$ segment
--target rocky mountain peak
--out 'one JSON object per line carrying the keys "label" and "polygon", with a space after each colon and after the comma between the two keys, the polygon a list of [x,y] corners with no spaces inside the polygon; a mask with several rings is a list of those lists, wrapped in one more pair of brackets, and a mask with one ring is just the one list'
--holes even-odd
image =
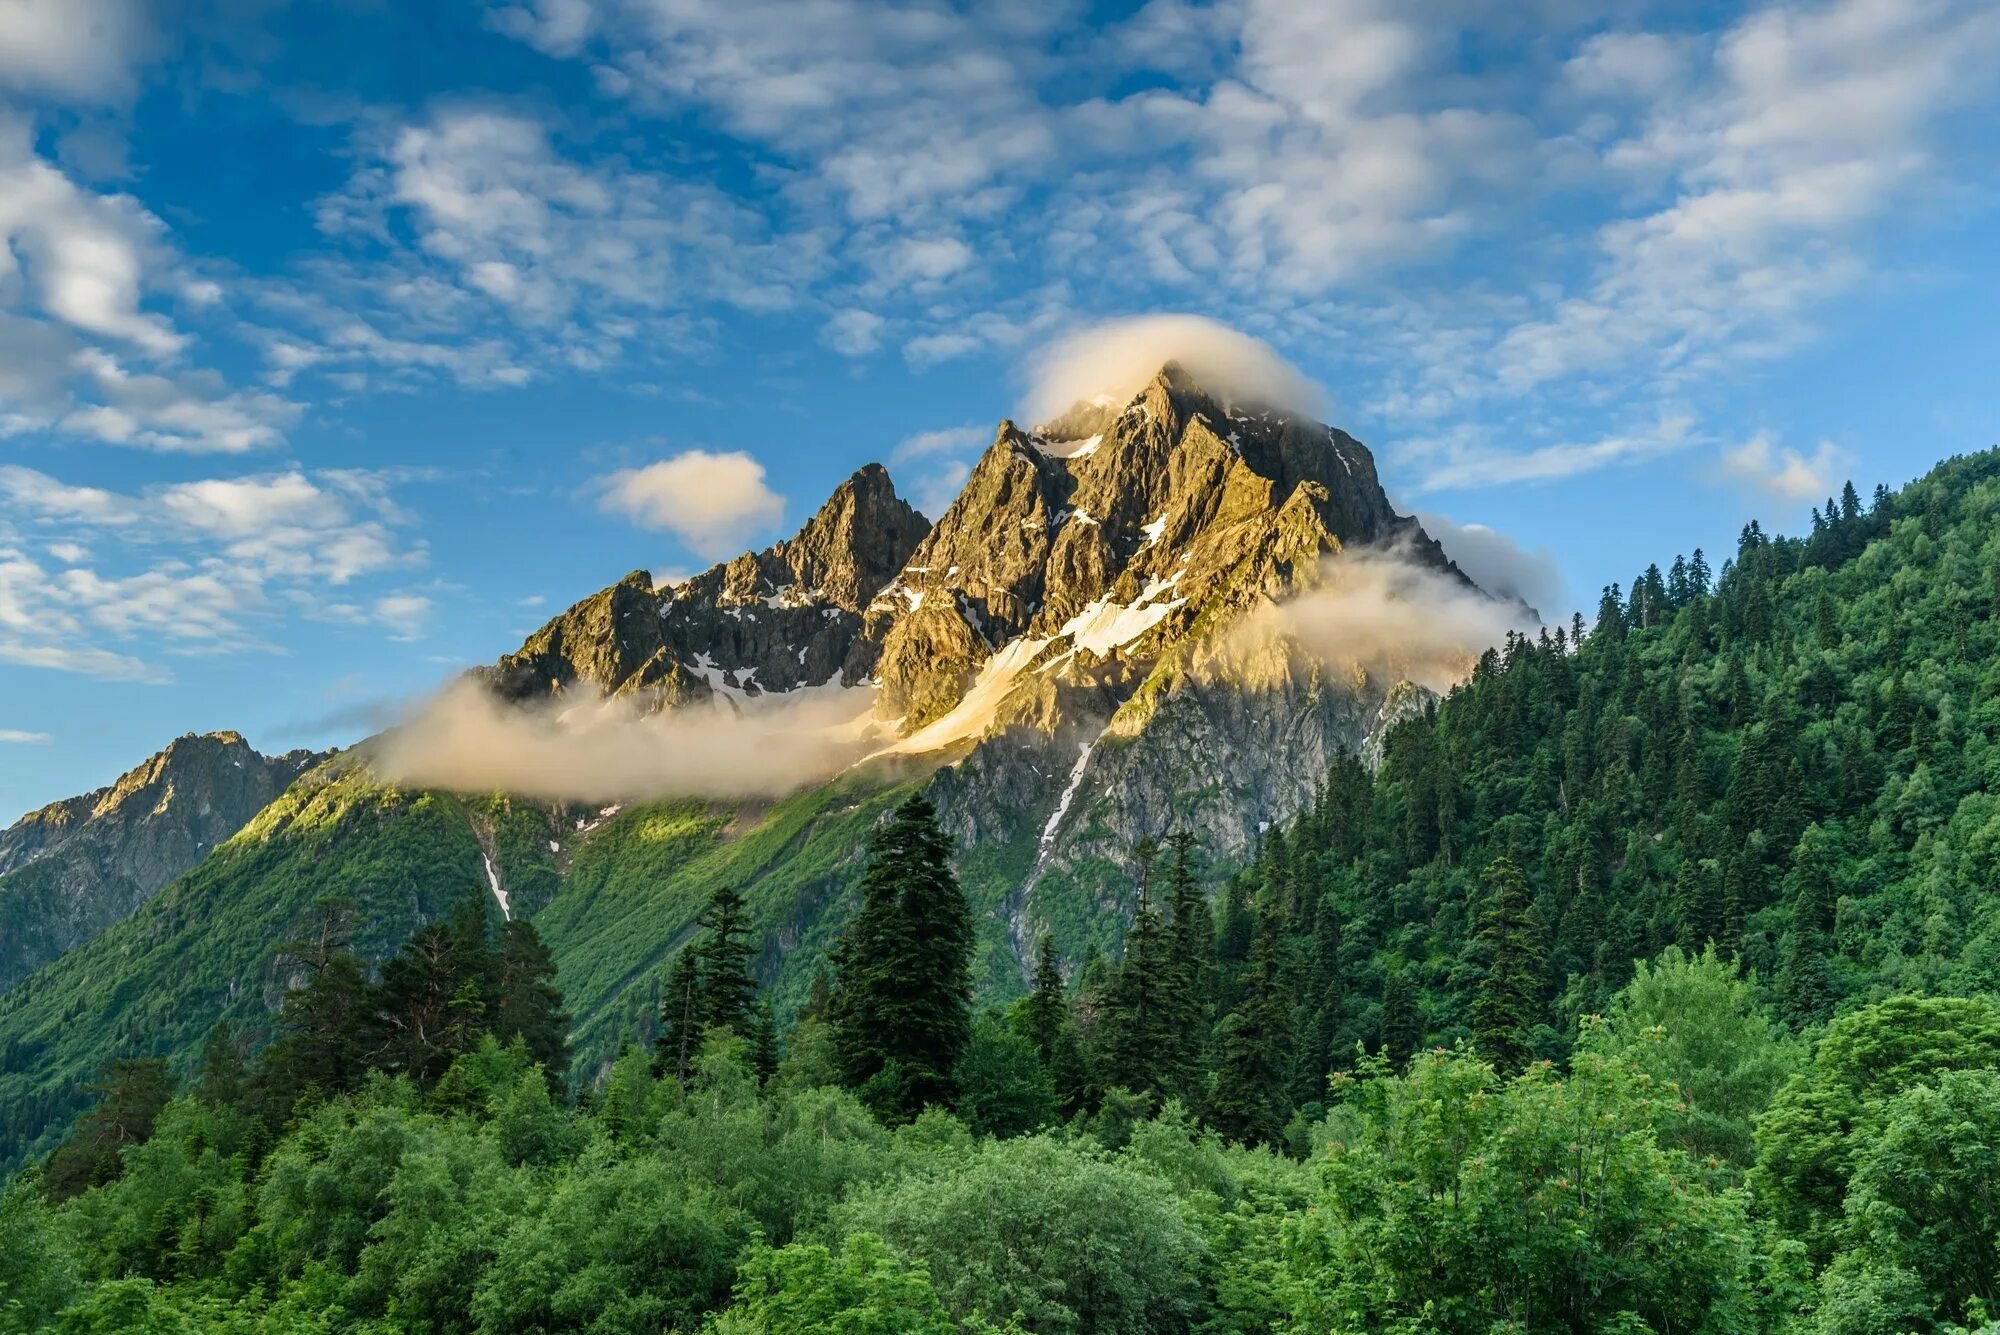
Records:
{"label": "rocky mountain peak", "polygon": [[302,749],[275,756],[261,755],[235,731],[184,735],[101,789],[45,806],[0,833],[0,988],[131,912],[138,904],[232,835],[303,772],[327,757]]}
{"label": "rocky mountain peak", "polygon": [[527,700],[571,691],[581,685],[667,709],[695,703],[733,702],[809,687],[852,687],[867,677],[875,654],[861,643],[862,610],[905,563],[928,529],[925,519],[897,495],[886,469],[871,462],[841,483],[795,535],[759,552],[747,552],[678,583],[658,584],[643,570],[567,609],[483,676],[506,699]]}

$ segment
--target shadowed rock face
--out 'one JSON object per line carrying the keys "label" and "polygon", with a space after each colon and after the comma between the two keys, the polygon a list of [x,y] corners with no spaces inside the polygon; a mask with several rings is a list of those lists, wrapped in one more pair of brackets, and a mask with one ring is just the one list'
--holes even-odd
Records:
{"label": "shadowed rock face", "polygon": [[237,831],[323,755],[302,750],[268,758],[254,750],[235,732],[183,736],[108,787],[34,811],[0,834],[0,990],[131,914],[139,905]]}

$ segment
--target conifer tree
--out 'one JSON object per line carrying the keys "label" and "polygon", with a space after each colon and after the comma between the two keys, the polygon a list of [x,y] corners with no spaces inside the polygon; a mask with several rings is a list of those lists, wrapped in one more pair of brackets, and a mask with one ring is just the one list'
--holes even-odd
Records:
{"label": "conifer tree", "polygon": [[372,993],[373,1011],[382,1036],[377,1060],[384,1069],[405,1074],[424,1087],[435,1083],[459,1055],[472,1049],[491,1022],[499,976],[499,960],[487,944],[484,899],[477,891],[469,891],[444,920],[425,924],[383,968],[381,980]]}
{"label": "conifer tree", "polygon": [[499,957],[498,999],[493,1019],[493,1032],[505,1044],[518,1036],[554,1083],[567,1069],[569,1057],[567,1038],[568,1017],[564,1012],[553,955],[530,920],[514,919],[502,924]]}
{"label": "conifer tree", "polygon": [[757,995],[757,985],[749,967],[753,953],[749,944],[745,900],[733,886],[725,885],[715,890],[700,920],[706,934],[700,948],[700,999],[698,1005],[701,1024],[732,1029],[740,1037],[747,1037]]}
{"label": "conifer tree", "polygon": [[1379,1043],[1381,1051],[1395,1067],[1399,1068],[1415,1054],[1424,1037],[1424,1025],[1418,1006],[1418,1000],[1406,966],[1399,962],[1392,964],[1384,979],[1380,1005],[1381,1009]]}
{"label": "conifer tree", "polygon": [[1125,939],[1125,953],[1098,1008],[1098,1031],[1102,1053],[1101,1074],[1106,1084],[1121,1086],[1154,1102],[1177,1092],[1181,1066],[1182,1025],[1187,1005],[1181,965],[1175,954],[1173,932],[1150,900],[1142,882],[1135,917]]}
{"label": "conifer tree", "polygon": [[760,996],[752,1010],[748,1022],[749,1059],[761,1082],[768,1082],[777,1074],[781,1059],[777,1022],[768,997]]}
{"label": "conifer tree", "polygon": [[1289,1002],[1283,994],[1283,949],[1277,912],[1269,907],[1259,915],[1259,928],[1241,1002],[1217,1028],[1217,1068],[1208,1103],[1209,1120],[1224,1137],[1249,1145],[1274,1143],[1281,1137],[1290,1113],[1287,1053],[1290,1049]]}
{"label": "conifer tree", "polygon": [[972,919],[949,863],[950,848],[930,802],[919,794],[911,796],[870,833],[868,862],[861,881],[862,905],[835,950],[836,987],[828,1005],[835,1051],[846,1080],[878,1114],[891,1121],[908,1121],[930,1104],[948,1105],[955,1093],[952,1070],[969,1040],[971,1030],[969,964],[973,941]]}
{"label": "conifer tree", "polygon": [[43,1170],[42,1189],[49,1200],[68,1200],[89,1188],[115,1179],[122,1170],[121,1151],[151,1138],[157,1118],[174,1093],[174,1078],[163,1058],[113,1060],[87,1091],[97,1096],[92,1108],[79,1118],[67,1140],[52,1153]]}
{"label": "conifer tree", "polygon": [[1510,1072],[1524,1068],[1529,1056],[1529,1038],[1540,1015],[1541,968],[1543,960],[1527,884],[1518,867],[1503,856],[1489,865],[1484,880],[1487,892],[1474,945],[1484,971],[1474,1003],[1472,1027],[1476,1043],[1497,1068]]}
{"label": "conifer tree", "polygon": [[1053,935],[1044,931],[1039,939],[1036,964],[1030,994],[1021,1002],[1019,1030],[1045,1068],[1051,1064],[1063,1029],[1069,1023],[1064,984],[1057,960]]}
{"label": "conifer tree", "polygon": [[1345,998],[1341,967],[1343,928],[1341,907],[1331,887],[1326,888],[1315,917],[1311,957],[1301,1009],[1303,1025],[1294,1094],[1299,1103],[1324,1100],[1327,1079],[1338,1063],[1337,1040],[1345,1022]]}
{"label": "conifer tree", "polygon": [[366,966],[351,948],[351,903],[330,898],[319,903],[319,915],[312,934],[279,947],[278,956],[302,967],[308,975],[303,985],[288,988],[279,1006],[278,1037],[264,1049],[252,1082],[251,1101],[255,1110],[268,1124],[282,1124],[301,1095],[309,1089],[336,1094],[357,1087],[381,1044]]}
{"label": "conifer tree", "polygon": [[1210,1007],[1215,991],[1215,926],[1199,881],[1197,841],[1191,832],[1180,829],[1166,839],[1167,863],[1165,890],[1172,915],[1170,949],[1174,977],[1167,999],[1166,1023],[1168,1046],[1163,1056],[1166,1067],[1164,1085],[1183,1100],[1198,1094],[1205,1050],[1212,1023]]}
{"label": "conifer tree", "polygon": [[1785,1018],[1796,1028],[1825,1020],[1831,1014],[1835,996],[1828,965],[1834,921],[1834,891],[1832,881],[1833,847],[1828,832],[1816,824],[1806,829],[1794,851],[1787,887],[1793,906],[1790,938],[1778,980],[1778,991]]}
{"label": "conifer tree", "polygon": [[677,953],[662,992],[659,1024],[655,1042],[654,1070],[662,1076],[671,1075],[685,1083],[692,1076],[693,1062],[699,1051],[704,1027],[701,1009],[700,953],[691,943]]}
{"label": "conifer tree", "polygon": [[241,1103],[246,1090],[248,1071],[234,1026],[225,1019],[217,1022],[210,1031],[193,1072],[193,1094],[199,1101],[214,1106],[234,1107]]}

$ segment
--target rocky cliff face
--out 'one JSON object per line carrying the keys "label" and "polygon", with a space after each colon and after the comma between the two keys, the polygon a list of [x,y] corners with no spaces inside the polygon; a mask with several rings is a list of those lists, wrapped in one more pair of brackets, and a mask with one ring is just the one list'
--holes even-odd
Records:
{"label": "rocky cliff face", "polygon": [[876,651],[863,637],[863,610],[904,564],[926,532],[925,518],[898,497],[885,469],[870,463],[844,482],[795,536],[759,553],[744,554],[679,584],[658,584],[642,570],[563,612],[486,674],[494,689],[508,699],[526,701],[571,692],[584,685],[665,708],[723,697],[748,697],[834,683],[851,686],[869,677]]}
{"label": "rocky cliff face", "polygon": [[0,835],[0,991],[129,915],[137,906],[232,835],[324,755],[302,750],[271,758],[256,752],[235,732],[183,736],[109,786],[32,812]]}

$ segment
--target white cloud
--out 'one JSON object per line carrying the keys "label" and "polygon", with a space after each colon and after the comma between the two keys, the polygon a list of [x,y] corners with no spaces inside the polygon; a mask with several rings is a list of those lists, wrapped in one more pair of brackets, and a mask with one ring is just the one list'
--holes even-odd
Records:
{"label": "white cloud", "polygon": [[751,537],[775,524],[781,516],[785,499],[767,486],[764,466],[744,452],[711,453],[697,448],[637,469],[623,470],[602,480],[601,509],[623,515],[644,527],[671,532],[698,555],[714,560],[737,553]]}
{"label": "white cloud", "polygon": [[1197,383],[1212,392],[1244,402],[1320,416],[1326,409],[1324,392],[1265,342],[1209,319],[1188,315],[1155,315],[1112,321],[1072,333],[1035,353],[1030,369],[1033,382],[1022,407],[1030,421],[1049,420],[1079,402],[1100,395],[1126,400],[1171,361],[1179,363]]}
{"label": "white cloud", "polygon": [[894,464],[945,454],[956,455],[978,449],[988,443],[993,433],[990,428],[975,423],[961,426],[921,431],[906,437],[891,450],[890,461]]}
{"label": "white cloud", "polygon": [[134,200],[123,195],[99,196],[84,190],[35,152],[30,122],[0,109],[0,282],[21,277],[43,313],[83,332],[115,340],[152,355],[170,355],[182,349],[186,340],[163,317],[141,310],[141,291],[148,269],[161,263],[161,224]]}
{"label": "white cloud", "polygon": [[838,311],[828,318],[822,330],[822,342],[845,357],[863,357],[881,348],[881,334],[887,322],[884,318],[864,309],[852,308]]}
{"label": "white cloud", "polygon": [[1723,448],[1720,461],[1725,475],[1750,485],[1779,500],[1800,503],[1821,501],[1834,495],[1841,488],[1842,472],[1854,462],[1851,455],[1831,442],[1822,440],[1809,458],[1793,448],[1776,445],[1767,433],[1760,433],[1737,446]]}
{"label": "white cloud", "polygon": [[274,445],[301,411],[298,405],[269,393],[233,391],[217,373],[180,364],[193,339],[148,303],[161,296],[212,305],[214,284],[188,276],[167,242],[165,225],[130,196],[88,191],[36,151],[33,124],[0,104],[0,418],[9,433],[55,431],[106,443],[178,452],[240,452]]}
{"label": "white cloud", "polygon": [[0,744],[46,745],[53,741],[52,734],[13,728],[0,728]]}
{"label": "white cloud", "polygon": [[489,21],[496,30],[523,41],[552,56],[564,57],[577,55],[595,26],[596,14],[591,0],[531,0],[524,4],[506,4],[489,14]]}
{"label": "white cloud", "polygon": [[938,517],[946,511],[962,489],[970,474],[970,456],[991,442],[994,433],[990,427],[968,424],[961,426],[920,431],[904,438],[890,451],[890,464],[899,470],[908,465],[911,479],[907,490],[912,504],[925,516]]}
{"label": "white cloud", "polygon": [[22,666],[70,672],[113,680],[160,684],[170,679],[167,673],[134,657],[100,649],[33,643],[0,634],[0,661]]}
{"label": "white cloud", "polygon": [[1494,597],[1520,599],[1545,618],[1559,614],[1565,599],[1565,586],[1552,552],[1546,547],[1527,549],[1510,536],[1480,523],[1460,523],[1436,512],[1418,511],[1415,516],[1428,534],[1438,542],[1448,556],[1480,588]]}
{"label": "white cloud", "polygon": [[318,224],[331,238],[359,242],[358,257],[321,267],[318,292],[268,291],[264,298],[277,312],[288,308],[313,328],[273,331],[267,351],[279,375],[354,361],[402,371],[445,371],[468,383],[519,384],[546,368],[597,371],[634,352],[651,356],[688,350],[704,342],[700,312],[721,309],[769,313],[788,309],[821,266],[820,243],[808,228],[779,233],[759,210],[685,173],[638,168],[616,153],[567,153],[553,140],[553,124],[509,107],[461,103],[363,140],[363,164],[345,188],[321,201]]}
{"label": "white cloud", "polygon": [[130,93],[132,69],[150,45],[152,36],[144,7],[138,0],[0,0],[0,86],[27,93],[85,102],[117,101]]}
{"label": "white cloud", "polygon": [[[190,481],[129,493],[71,485],[21,466],[0,466],[0,516],[18,520],[26,530],[51,529],[63,535],[42,545],[63,568],[49,569],[14,547],[0,550],[0,659],[133,680],[161,676],[132,654],[87,641],[102,639],[183,653],[270,647],[259,632],[287,607],[388,628],[397,639],[420,634],[430,600],[407,594],[377,595],[357,616],[342,617],[327,591],[423,562],[426,549],[399,532],[409,518],[390,498],[390,486],[407,474],[341,470],[282,473]],[[107,570],[79,536],[102,534]]]}
{"label": "white cloud", "polygon": [[1425,492],[1527,482],[1550,482],[1615,465],[1629,465],[1682,449],[1693,441],[1693,418],[1678,415],[1666,417],[1650,428],[1605,436],[1591,441],[1554,443],[1517,451],[1498,446],[1477,434],[1409,451],[1422,470],[1416,489]]}
{"label": "white cloud", "polygon": [[[1606,164],[1645,180],[1664,173],[1672,182],[1672,199],[1653,212],[1614,219],[1598,231],[1601,267],[1590,288],[1509,331],[1496,347],[1502,387],[1515,392],[1560,377],[1643,362],[1656,378],[1703,370],[1723,347],[1780,349],[1800,336],[1811,310],[1864,271],[1853,237],[1860,226],[1891,208],[1901,186],[1928,166],[1923,133],[2000,54],[2000,11],[1979,3],[1840,0],[1812,7],[1777,6],[1752,13],[1713,42],[1704,76],[1658,102],[1640,131],[1611,145]],[[1630,67],[1640,39],[1627,35],[1613,48]],[[1585,51],[1602,63],[1607,51],[1601,41]]]}
{"label": "white cloud", "polygon": [[428,629],[434,607],[432,600],[420,595],[400,594],[386,596],[376,600],[372,608],[374,619],[392,632],[392,638],[401,641],[410,641],[422,638]]}

